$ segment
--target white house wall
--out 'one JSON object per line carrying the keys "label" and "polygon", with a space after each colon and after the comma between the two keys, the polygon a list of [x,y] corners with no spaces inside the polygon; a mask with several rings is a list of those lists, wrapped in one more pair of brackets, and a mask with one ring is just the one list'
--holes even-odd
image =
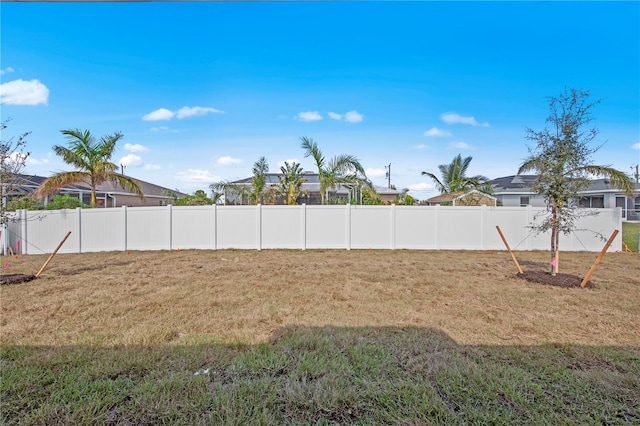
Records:
{"label": "white house wall", "polygon": [[[133,250],[216,249],[371,249],[468,250],[505,250],[495,226],[499,225],[513,250],[549,250],[549,234],[537,235],[530,226],[547,213],[546,208],[516,207],[385,206],[204,206],[83,209],[52,211],[19,211],[19,220],[9,223],[10,243],[15,252],[25,254],[51,253],[69,230],[73,233],[61,248],[60,253]],[[590,215],[578,219],[575,233],[561,236],[560,248],[564,251],[600,251],[608,237],[623,225],[619,209],[582,209]],[[617,235],[609,251],[621,250],[621,235]]]}

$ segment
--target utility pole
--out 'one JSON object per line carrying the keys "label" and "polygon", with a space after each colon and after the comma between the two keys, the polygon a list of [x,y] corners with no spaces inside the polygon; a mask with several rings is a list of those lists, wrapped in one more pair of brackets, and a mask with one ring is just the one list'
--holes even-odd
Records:
{"label": "utility pole", "polygon": [[388,188],[391,188],[391,164],[390,162],[388,166],[385,166],[385,169],[387,169],[386,175],[388,182]]}
{"label": "utility pole", "polygon": [[125,166],[122,164],[120,164],[121,172],[122,175],[124,175],[124,171],[126,167],[127,166]]}
{"label": "utility pole", "polygon": [[[635,172],[633,175],[634,178],[635,176],[636,183],[640,183],[639,165],[637,163],[635,166]],[[633,172],[634,167],[632,165],[631,168]]]}

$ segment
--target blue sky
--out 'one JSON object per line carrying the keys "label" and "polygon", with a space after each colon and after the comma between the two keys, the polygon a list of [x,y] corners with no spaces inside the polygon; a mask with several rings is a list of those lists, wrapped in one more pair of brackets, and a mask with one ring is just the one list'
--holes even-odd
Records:
{"label": "blue sky", "polygon": [[437,165],[449,163],[457,154],[474,157],[468,174],[494,178],[514,174],[528,153],[524,128],[543,129],[548,112],[547,97],[558,95],[567,87],[584,88],[603,103],[594,110],[601,148],[593,157],[593,163],[611,165],[625,172],[640,162],[640,2],[371,2],[19,3],[1,3],[1,120],[12,118],[4,138],[31,130],[27,147],[31,154],[25,173],[45,175],[70,168],[52,153],[52,145],[66,143],[59,130],[71,128],[89,129],[98,136],[119,131],[125,134],[112,160],[126,165],[125,174],[184,192],[205,189],[213,182],[248,177],[253,163],[264,155],[275,173],[284,161],[299,161],[306,171],[316,170],[300,148],[300,136],[313,137],[327,158],[340,154],[356,154],[375,184],[386,187],[385,166],[391,163],[391,181],[397,188],[408,188],[420,200],[437,194],[433,184],[421,172],[438,173]]}

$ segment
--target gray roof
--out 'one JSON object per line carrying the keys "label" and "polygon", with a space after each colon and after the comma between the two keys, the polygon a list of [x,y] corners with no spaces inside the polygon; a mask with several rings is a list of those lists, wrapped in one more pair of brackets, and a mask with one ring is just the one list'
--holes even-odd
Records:
{"label": "gray roof", "polygon": [[[493,185],[494,194],[515,193],[532,193],[529,186],[534,182],[537,177],[536,175],[513,175],[494,179],[488,182]],[[619,192],[620,188],[614,187],[608,179],[594,179],[589,182],[589,186],[580,193],[599,192],[597,193],[610,192]],[[640,183],[635,183],[635,187],[637,191],[640,191]]]}
{"label": "gray roof", "polygon": [[[186,195],[176,190],[173,190],[138,179],[132,178],[141,188],[145,196],[153,198],[158,197],[166,198],[169,191],[179,197]],[[106,193],[122,195],[132,195],[132,192],[110,181],[106,181],[96,187],[96,191],[102,193]],[[48,178],[34,175],[27,175],[21,174],[19,177],[19,186],[35,190]],[[89,186],[83,183],[79,183],[65,186],[61,188],[61,192],[90,192]]]}
{"label": "gray roof", "polygon": [[[319,180],[319,176],[317,173],[307,172],[303,173],[304,182],[301,187],[302,191],[319,192],[320,188]],[[378,194],[383,195],[396,195],[404,193],[400,190],[372,185]],[[280,173],[267,173],[265,176],[267,185],[277,185],[279,182],[279,177],[283,175]],[[348,194],[352,186],[348,184],[339,184],[332,192],[339,194]],[[252,181],[252,176],[231,182],[233,184],[243,184],[250,185]]]}

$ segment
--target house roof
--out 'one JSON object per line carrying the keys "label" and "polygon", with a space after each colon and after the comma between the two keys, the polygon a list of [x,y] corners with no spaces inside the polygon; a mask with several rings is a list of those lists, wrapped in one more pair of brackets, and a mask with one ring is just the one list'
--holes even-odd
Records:
{"label": "house roof", "polygon": [[[134,178],[132,178],[141,188],[145,197],[156,198],[158,197],[167,198],[169,191],[179,197],[186,195],[176,190],[171,190],[167,188]],[[18,181],[19,186],[35,190],[48,178],[40,176],[19,174]],[[100,193],[107,193],[119,195],[132,195],[132,192],[110,181],[106,181],[96,187],[96,191]],[[59,192],[91,192],[88,185],[81,183],[79,184],[65,185]]]}
{"label": "house roof", "polygon": [[448,193],[443,194],[430,198],[426,201],[430,203],[437,203],[450,202],[461,199],[467,196],[467,195],[476,193],[481,195],[489,199],[496,200],[496,198],[490,195],[483,193],[480,191],[474,189],[472,190],[467,190]]}
{"label": "house roof", "polygon": [[[302,174],[304,181],[301,187],[302,191],[316,192],[320,191],[319,175],[317,173],[305,172]],[[382,187],[373,185],[374,188],[379,195],[395,195],[402,194],[403,191],[391,188]],[[267,173],[265,176],[267,185],[275,185],[279,184],[279,177],[283,175],[280,173]],[[332,192],[339,194],[348,194],[352,187],[350,184],[339,184]],[[252,181],[252,176],[231,182],[233,184],[237,184],[250,185]]]}
{"label": "house roof", "polygon": [[[494,194],[515,193],[533,194],[530,187],[537,177],[536,175],[513,175],[494,179],[488,182],[493,185]],[[607,192],[620,192],[620,189],[612,185],[609,179],[595,179],[589,181],[589,186],[580,192],[585,193],[596,192],[600,193]],[[640,183],[635,183],[636,191],[640,190]]]}

